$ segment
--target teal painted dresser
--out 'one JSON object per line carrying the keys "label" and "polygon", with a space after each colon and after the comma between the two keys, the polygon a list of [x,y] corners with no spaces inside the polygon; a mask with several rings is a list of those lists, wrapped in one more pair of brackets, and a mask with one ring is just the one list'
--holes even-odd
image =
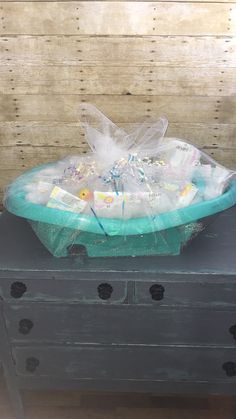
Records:
{"label": "teal painted dresser", "polygon": [[197,237],[181,256],[91,259],[84,257],[53,258],[44,248],[34,234],[27,222],[5,212],[0,219],[0,327],[1,339],[0,350],[10,397],[17,419],[24,419],[21,391],[25,389],[66,389],[149,392],[174,394],[179,393],[212,394],[236,394],[236,209],[234,208],[220,215],[216,221]]}

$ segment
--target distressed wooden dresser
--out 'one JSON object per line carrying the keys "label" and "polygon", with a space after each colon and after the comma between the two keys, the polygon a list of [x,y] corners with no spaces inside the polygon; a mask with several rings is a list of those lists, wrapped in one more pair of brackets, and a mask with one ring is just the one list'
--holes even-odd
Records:
{"label": "distressed wooden dresser", "polygon": [[1,313],[0,319],[1,353],[7,384],[17,419],[24,417],[20,390],[46,388],[73,388],[97,390],[181,393],[236,394],[236,209],[231,209],[223,214],[178,257],[161,257],[102,259],[54,258],[46,251],[31,230],[27,222],[5,212],[0,219],[0,273]]}

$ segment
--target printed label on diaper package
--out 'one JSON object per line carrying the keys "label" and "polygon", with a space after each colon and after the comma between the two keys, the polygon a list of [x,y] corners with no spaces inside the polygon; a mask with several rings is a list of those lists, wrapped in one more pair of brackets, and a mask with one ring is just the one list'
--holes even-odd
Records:
{"label": "printed label on diaper package", "polygon": [[114,192],[110,192],[94,191],[94,208],[97,215],[101,217],[116,218],[121,218],[123,214],[124,198],[124,194],[120,193],[118,194]]}
{"label": "printed label on diaper package", "polygon": [[168,203],[162,198],[162,203],[159,194],[147,192],[139,192],[133,193],[123,192],[125,193],[119,192],[118,194],[115,192],[106,192],[94,191],[94,208],[96,213],[99,217],[120,218],[130,218],[141,217],[146,212],[147,216],[152,214],[153,210],[159,212],[160,209],[165,210],[167,205],[169,210],[170,205],[168,201]]}
{"label": "printed label on diaper package", "polygon": [[73,195],[57,186],[55,186],[51,192],[49,200],[47,204],[47,207],[60,209],[63,210],[72,212],[81,213],[85,208],[87,204],[87,202]]}

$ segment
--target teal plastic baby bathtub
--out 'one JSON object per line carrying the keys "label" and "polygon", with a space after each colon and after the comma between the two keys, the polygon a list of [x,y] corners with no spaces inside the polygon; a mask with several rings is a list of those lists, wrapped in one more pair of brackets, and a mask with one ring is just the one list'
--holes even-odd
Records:
{"label": "teal plastic baby bathtub", "polygon": [[77,253],[84,252],[93,257],[108,256],[131,256],[161,254],[179,254],[183,246],[202,229],[202,219],[221,212],[235,205],[236,201],[236,181],[232,180],[228,189],[224,194],[216,198],[191,205],[187,207],[150,217],[146,217],[124,220],[120,219],[102,218],[97,219],[92,215],[79,214],[47,207],[29,202],[25,197],[24,186],[32,181],[32,176],[42,169],[51,165],[43,165],[26,172],[10,185],[5,201],[5,205],[8,210],[16,215],[28,219],[39,238],[51,253],[56,257],[66,256],[72,251]]}

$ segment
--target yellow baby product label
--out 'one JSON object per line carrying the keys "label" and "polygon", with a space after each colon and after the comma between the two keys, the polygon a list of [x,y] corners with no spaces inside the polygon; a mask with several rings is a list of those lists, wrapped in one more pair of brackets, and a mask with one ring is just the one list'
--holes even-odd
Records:
{"label": "yellow baby product label", "polygon": [[47,207],[60,209],[63,210],[72,212],[81,213],[85,208],[87,204],[87,202],[77,197],[57,186],[55,186],[51,192],[49,200],[47,204]]}

